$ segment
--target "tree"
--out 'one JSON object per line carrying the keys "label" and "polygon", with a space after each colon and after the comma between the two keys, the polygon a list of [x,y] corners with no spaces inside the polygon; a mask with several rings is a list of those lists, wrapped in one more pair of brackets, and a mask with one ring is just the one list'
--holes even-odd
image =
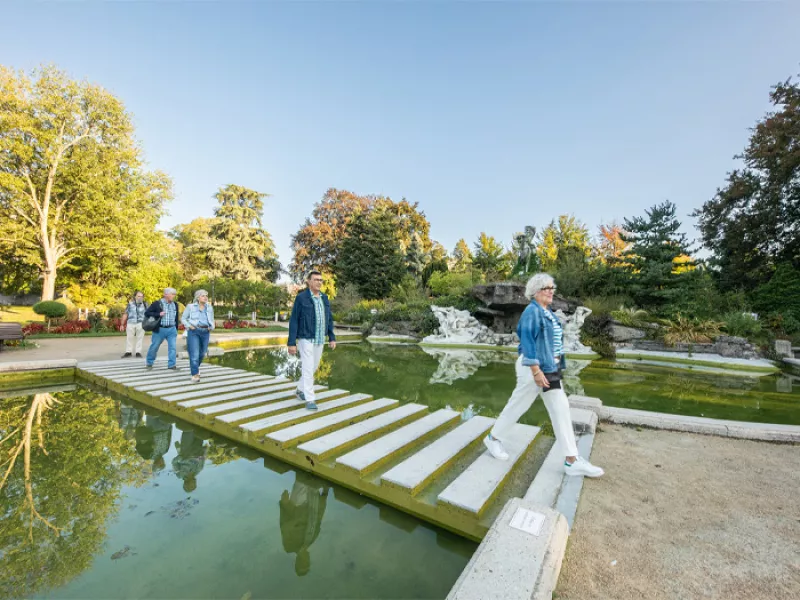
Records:
{"label": "tree", "polygon": [[341,255],[337,262],[336,274],[341,283],[355,285],[362,296],[367,299],[385,298],[390,294],[392,287],[401,281],[405,271],[404,258],[401,252],[395,218],[384,209],[359,213],[352,218],[346,230],[346,236],[341,249]]}
{"label": "tree", "polygon": [[462,237],[457,243],[453,251],[453,261],[452,270],[460,272],[466,271],[472,269],[473,259],[473,255],[471,249]]}
{"label": "tree", "polygon": [[735,158],[743,160],[745,167],[729,172],[725,186],[717,190],[716,195],[692,215],[698,218],[703,245],[713,253],[712,265],[716,267],[720,286],[724,290],[741,289],[752,290],[769,280],[778,264],[790,264],[796,269],[800,269],[800,84],[790,78],[772,87],[769,97],[774,108],[757,124],[743,153]]}
{"label": "tree", "polygon": [[657,308],[676,299],[680,294],[685,275],[678,272],[676,259],[690,253],[685,234],[679,232],[681,224],[676,217],[676,206],[669,200],[645,210],[647,218],[639,217],[624,220],[622,240],[631,247],[623,257],[631,279],[631,295],[639,306],[646,308]]}
{"label": "tree", "polygon": [[217,252],[224,252],[224,242],[215,238],[212,234],[212,228],[216,222],[214,218],[199,217],[186,224],[181,224],[174,227],[169,234],[180,246],[179,260],[183,273],[187,280],[194,281],[204,278],[222,277],[222,273],[218,270],[209,257],[212,251]]}
{"label": "tree", "polygon": [[84,272],[89,269],[102,274],[97,262],[110,255],[116,261],[121,254],[130,253],[131,262],[136,262],[138,245],[131,247],[131,236],[137,241],[141,231],[152,232],[171,193],[169,180],[163,174],[144,172],[129,116],[118,99],[100,87],[86,82],[73,81],[52,66],[35,71],[30,77],[0,66],[0,244],[17,248],[17,254],[41,272],[43,300],[53,299],[60,268],[71,267]]}
{"label": "tree", "polygon": [[415,232],[413,235],[405,253],[405,262],[407,271],[415,280],[419,281],[422,277],[426,262],[426,255],[423,248],[423,243],[419,234]]}
{"label": "tree", "polygon": [[473,260],[473,266],[486,276],[486,280],[499,279],[503,279],[508,276],[511,269],[512,261],[510,254],[506,252],[505,248],[493,236],[489,236],[483,231],[479,237],[478,241],[474,244],[475,252]]}
{"label": "tree", "polygon": [[568,252],[581,254],[587,259],[591,252],[591,246],[589,232],[585,225],[572,215],[562,215],[552,222],[541,232],[536,250],[541,267],[544,271],[550,271],[556,268],[561,253]]}
{"label": "tree", "polygon": [[213,239],[222,243],[211,246],[208,251],[208,258],[212,268],[225,277],[244,280],[265,279],[272,282],[277,280],[281,270],[271,237],[262,225],[263,209],[263,200],[267,195],[238,185],[230,184],[219,190],[215,196],[220,205],[215,210],[215,219],[211,225],[210,234]]}
{"label": "tree", "polygon": [[76,391],[5,398],[0,408],[0,448],[3,459],[0,471],[0,513],[4,516],[0,532],[0,597],[32,597],[64,585],[90,566],[106,539],[106,527],[117,509],[122,486],[142,484],[145,480],[145,463],[136,453],[117,423],[117,405],[111,397],[98,394],[86,388],[80,388]]}
{"label": "tree", "polygon": [[624,255],[628,249],[628,245],[622,238],[624,232],[621,226],[614,222],[607,224],[601,224],[599,227],[600,238],[597,247],[597,255],[601,262],[614,266],[618,265]]}

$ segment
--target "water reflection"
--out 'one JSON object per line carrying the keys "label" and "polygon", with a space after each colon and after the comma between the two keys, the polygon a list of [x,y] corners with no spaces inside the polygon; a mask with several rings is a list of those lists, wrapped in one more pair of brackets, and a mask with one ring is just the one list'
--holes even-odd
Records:
{"label": "water reflection", "polygon": [[[30,451],[30,469],[21,462],[14,466],[0,492],[0,597],[95,598],[231,597],[274,598],[443,598],[470,557],[475,545],[352,492],[143,406],[85,388],[49,395],[19,394],[0,403],[0,457],[27,441]],[[20,428],[39,405],[43,414],[39,425],[35,413],[30,437],[20,437]]]}
{"label": "water reflection", "polygon": [[297,575],[301,577],[307,575],[311,567],[310,547],[320,534],[322,520],[325,512],[330,486],[325,480],[303,471],[297,471],[291,491],[283,490],[280,501],[280,529],[284,551],[295,555],[294,569]]}

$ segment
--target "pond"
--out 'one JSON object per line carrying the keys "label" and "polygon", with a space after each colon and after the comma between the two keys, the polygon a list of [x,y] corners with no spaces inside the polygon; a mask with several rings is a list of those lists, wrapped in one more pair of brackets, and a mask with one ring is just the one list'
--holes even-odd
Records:
{"label": "pond", "polygon": [[0,598],[376,598],[444,598],[473,553],[475,544],[356,494],[180,422],[157,411],[79,384],[50,390],[0,394],[0,465],[20,450],[0,497]]}
{"label": "pond", "polygon": [[[332,387],[428,405],[434,410],[448,406],[459,410],[470,408],[476,414],[495,416],[502,410],[514,386],[513,363],[517,356],[514,352],[449,349],[416,346],[360,343],[339,345],[335,351],[325,350],[318,374],[318,382]],[[713,418],[800,425],[800,382],[786,375],[746,376],[628,362],[569,360],[565,386],[568,392],[601,398],[606,405]],[[213,361],[226,366],[299,378],[299,362],[282,347],[229,352]],[[549,420],[542,402],[537,402],[521,422],[541,426]]]}

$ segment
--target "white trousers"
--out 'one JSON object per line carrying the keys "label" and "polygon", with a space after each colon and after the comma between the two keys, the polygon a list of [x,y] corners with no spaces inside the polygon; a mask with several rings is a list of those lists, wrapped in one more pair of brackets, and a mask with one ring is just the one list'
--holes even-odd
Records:
{"label": "white trousers", "polygon": [[563,389],[557,389],[545,391],[536,384],[530,367],[522,365],[521,354],[515,365],[517,384],[511,396],[496,422],[491,432],[492,436],[502,442],[513,426],[532,405],[537,396],[541,394],[551,421],[556,439],[556,443],[560,444],[565,456],[577,456],[578,452],[570,414],[568,399]]}
{"label": "white trousers", "polygon": [[128,323],[126,327],[126,353],[142,353],[142,349],[145,333],[142,327],[141,323]]}
{"label": "white trousers", "polygon": [[315,402],[314,381],[314,375],[319,365],[324,347],[324,344],[314,344],[313,340],[303,339],[297,339],[297,347],[301,362],[301,379],[297,388],[304,393],[306,402]]}

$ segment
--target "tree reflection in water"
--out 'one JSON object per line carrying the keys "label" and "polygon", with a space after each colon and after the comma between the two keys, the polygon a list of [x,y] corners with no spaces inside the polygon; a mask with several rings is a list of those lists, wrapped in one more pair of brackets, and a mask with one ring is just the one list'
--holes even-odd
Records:
{"label": "tree reflection in water", "polygon": [[4,399],[0,407],[0,510],[3,516],[0,531],[0,597],[28,597],[40,591],[63,585],[89,566],[94,555],[102,549],[108,517],[114,513],[121,486],[141,484],[146,478],[145,464],[116,422],[119,416],[115,400],[86,389],[79,389],[71,392],[22,396]]}

